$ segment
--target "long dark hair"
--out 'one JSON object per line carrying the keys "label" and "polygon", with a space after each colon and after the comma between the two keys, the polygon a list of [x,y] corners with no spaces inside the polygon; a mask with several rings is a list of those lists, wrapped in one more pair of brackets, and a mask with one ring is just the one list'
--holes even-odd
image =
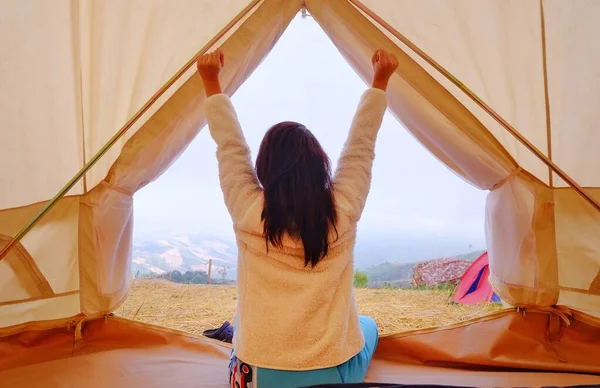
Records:
{"label": "long dark hair", "polygon": [[286,231],[292,238],[301,238],[305,253],[305,265],[313,267],[329,252],[329,236],[331,228],[337,233],[335,225],[337,217],[332,190],[332,184],[330,160],[313,134],[304,125],[294,122],[283,122],[270,127],[262,141],[256,163],[257,176],[264,189],[264,208],[262,214],[264,225],[264,233],[268,251],[269,243],[276,247],[282,248],[282,239]]}

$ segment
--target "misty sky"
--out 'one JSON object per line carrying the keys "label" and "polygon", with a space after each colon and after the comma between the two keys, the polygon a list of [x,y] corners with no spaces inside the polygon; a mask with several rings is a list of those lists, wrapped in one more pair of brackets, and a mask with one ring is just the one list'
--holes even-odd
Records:
{"label": "misty sky", "polygon": [[[367,87],[347,63],[312,18],[296,17],[271,53],[232,98],[254,159],[264,132],[272,125],[283,120],[297,121],[306,125],[319,139],[335,166],[360,97]],[[475,245],[484,246],[484,206],[486,193],[471,186],[445,167],[413,138],[389,112],[385,116],[377,143],[372,188],[360,226],[360,231],[376,233],[392,233],[431,234],[469,240]],[[232,229],[219,186],[215,154],[216,146],[205,127],[187,150],[165,174],[135,195],[135,229],[138,234],[151,229],[182,233],[205,233],[232,234]]]}

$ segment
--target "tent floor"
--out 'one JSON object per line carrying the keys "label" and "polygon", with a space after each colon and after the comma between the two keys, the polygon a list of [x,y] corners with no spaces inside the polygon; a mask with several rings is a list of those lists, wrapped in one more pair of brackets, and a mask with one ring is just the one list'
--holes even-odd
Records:
{"label": "tent floor", "polygon": [[[230,349],[224,344],[209,339],[194,337],[180,332],[115,318],[89,322],[85,327],[82,341],[75,342],[72,331],[60,330],[21,333],[0,342],[0,387],[228,387],[226,368]],[[397,355],[410,351],[410,346],[405,349],[397,346],[408,338],[421,338],[424,353],[429,352],[427,338],[434,339],[435,331],[423,332],[409,336],[389,336],[381,339],[376,358],[371,366],[367,380],[382,383],[413,384],[431,384],[465,386],[556,386],[600,384],[600,375],[595,372],[588,374],[525,371],[480,365],[467,368],[464,362],[460,368],[424,365],[421,361],[409,362],[399,361],[396,356],[389,356],[390,347],[394,347]],[[456,325],[455,330],[467,328],[482,321],[468,325]],[[506,319],[501,316],[484,322]],[[597,357],[597,346],[596,353],[588,353],[588,357]]]}

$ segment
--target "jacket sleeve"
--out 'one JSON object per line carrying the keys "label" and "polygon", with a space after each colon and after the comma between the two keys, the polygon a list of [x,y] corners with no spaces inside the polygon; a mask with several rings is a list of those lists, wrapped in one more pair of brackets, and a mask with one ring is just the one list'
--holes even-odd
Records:
{"label": "jacket sleeve", "polygon": [[385,92],[379,89],[369,89],[363,95],[356,112],[334,176],[334,190],[338,208],[342,211],[353,221],[358,222],[362,214],[370,188],[372,173],[372,168],[375,155],[374,151],[376,139],[387,107],[387,96]]}
{"label": "jacket sleeve", "polygon": [[228,96],[224,94],[210,96],[205,102],[206,116],[210,133],[217,145],[217,157],[220,183],[224,196],[225,203],[234,223],[240,222],[249,206],[262,191],[252,164],[250,151],[243,134],[234,108]]}

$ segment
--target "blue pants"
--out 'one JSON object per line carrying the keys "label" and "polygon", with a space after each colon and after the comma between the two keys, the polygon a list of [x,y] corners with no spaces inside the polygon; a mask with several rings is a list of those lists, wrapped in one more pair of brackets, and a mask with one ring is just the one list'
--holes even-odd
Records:
{"label": "blue pants", "polygon": [[377,346],[378,340],[378,332],[376,324],[372,318],[364,316],[359,316],[360,324],[365,340],[365,347],[355,356],[343,364],[336,367],[306,371],[289,371],[252,367],[237,359],[232,351],[232,360],[230,364],[230,379],[234,379],[232,386],[238,383],[240,388],[269,388],[273,387],[282,388],[292,388],[322,384],[347,383],[358,383],[363,382],[367,374],[367,370]]}

